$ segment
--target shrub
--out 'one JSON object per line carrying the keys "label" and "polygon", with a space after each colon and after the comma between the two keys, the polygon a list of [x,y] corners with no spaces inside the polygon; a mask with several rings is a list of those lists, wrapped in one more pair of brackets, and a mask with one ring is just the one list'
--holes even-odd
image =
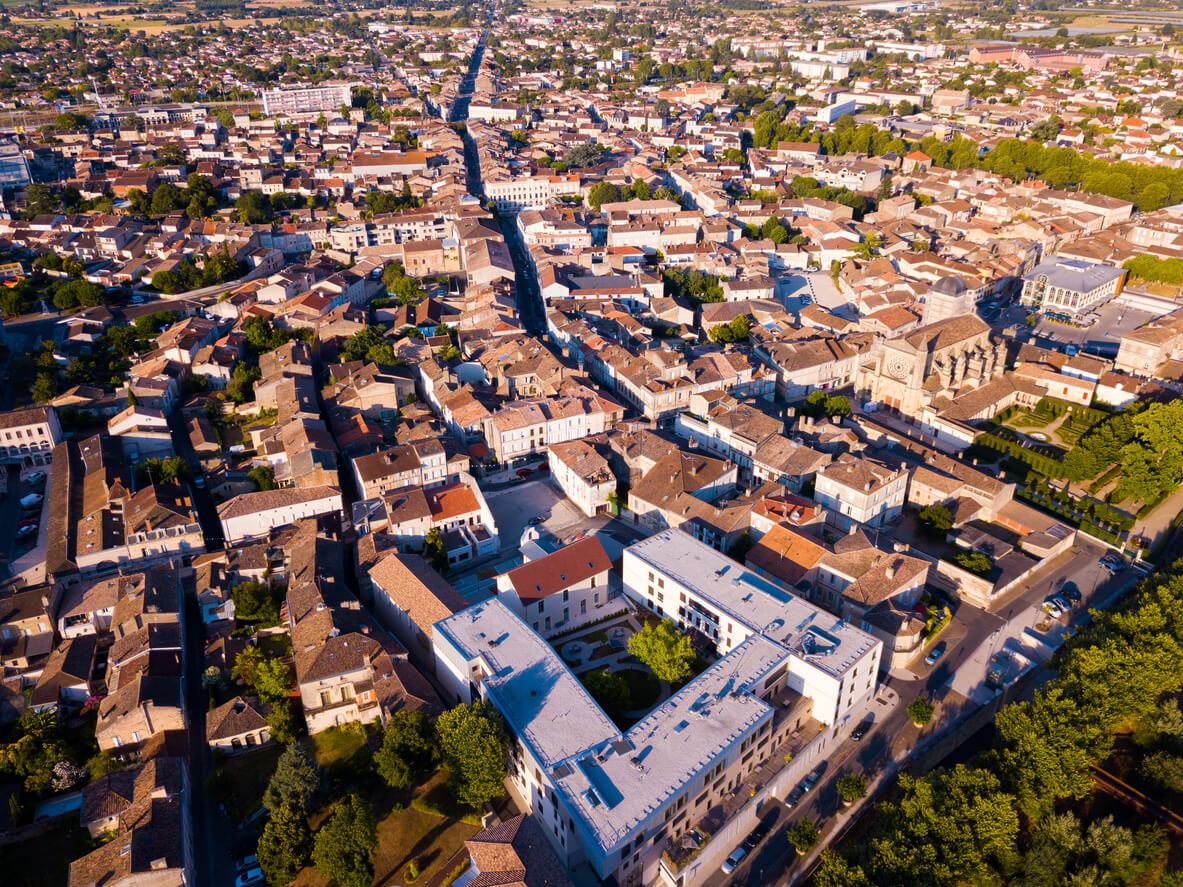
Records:
{"label": "shrub", "polygon": [[922,727],[929,724],[935,712],[935,707],[923,697],[919,697],[907,707],[907,712],[911,720],[918,726]]}

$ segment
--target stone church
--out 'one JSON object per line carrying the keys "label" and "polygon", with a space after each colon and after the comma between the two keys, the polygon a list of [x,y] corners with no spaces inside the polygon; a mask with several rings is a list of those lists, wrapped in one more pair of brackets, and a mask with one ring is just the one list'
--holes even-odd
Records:
{"label": "stone church", "polygon": [[929,408],[953,401],[974,390],[982,388],[1003,375],[1006,361],[1006,344],[987,324],[973,314],[967,314],[925,325],[904,336],[882,342],[877,355],[872,354],[860,371],[857,383],[860,398],[871,402],[918,423]]}

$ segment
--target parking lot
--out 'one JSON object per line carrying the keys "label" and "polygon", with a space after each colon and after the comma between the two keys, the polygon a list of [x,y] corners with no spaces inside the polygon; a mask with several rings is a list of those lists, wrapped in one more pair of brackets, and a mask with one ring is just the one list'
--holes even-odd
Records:
{"label": "parking lot", "polygon": [[839,291],[829,274],[824,272],[796,272],[780,279],[777,291],[781,302],[788,311],[796,313],[807,304],[813,303],[842,316],[855,317],[854,310]]}
{"label": "parking lot", "polygon": [[1121,337],[1158,316],[1152,313],[1127,307],[1114,301],[1101,306],[1095,313],[1099,318],[1092,325],[1076,327],[1042,318],[1033,331],[1040,343],[1058,349],[1073,345],[1084,349],[1090,345],[1104,347],[1115,354]]}
{"label": "parking lot", "polygon": [[[44,520],[46,483],[44,469],[26,469],[24,475],[35,478],[34,484],[22,479],[18,466],[9,466],[7,470],[7,489],[0,506],[0,561],[0,572],[7,577],[20,572],[26,562],[32,562],[40,559],[39,550],[43,554],[45,543],[45,524]],[[22,507],[20,499],[33,494],[43,498],[29,509]],[[22,525],[31,526],[33,530],[21,529]]]}

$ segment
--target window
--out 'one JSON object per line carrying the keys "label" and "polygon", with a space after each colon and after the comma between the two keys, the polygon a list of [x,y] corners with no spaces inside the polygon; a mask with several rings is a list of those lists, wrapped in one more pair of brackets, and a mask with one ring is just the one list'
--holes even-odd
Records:
{"label": "window", "polygon": [[320,693],[320,700],[322,706],[327,706],[331,704],[332,700],[331,691],[327,690],[322,690]]}

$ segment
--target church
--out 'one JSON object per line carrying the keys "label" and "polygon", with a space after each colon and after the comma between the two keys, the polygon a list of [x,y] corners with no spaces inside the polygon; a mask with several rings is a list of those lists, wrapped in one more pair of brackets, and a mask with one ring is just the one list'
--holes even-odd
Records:
{"label": "church", "polygon": [[971,423],[991,417],[1014,403],[1034,404],[1043,395],[1042,389],[1006,374],[1006,342],[975,314],[964,314],[930,323],[900,337],[883,341],[874,348],[858,374],[856,388],[860,399],[872,402],[920,427],[920,431],[947,448],[960,449],[971,444],[977,431]]}

